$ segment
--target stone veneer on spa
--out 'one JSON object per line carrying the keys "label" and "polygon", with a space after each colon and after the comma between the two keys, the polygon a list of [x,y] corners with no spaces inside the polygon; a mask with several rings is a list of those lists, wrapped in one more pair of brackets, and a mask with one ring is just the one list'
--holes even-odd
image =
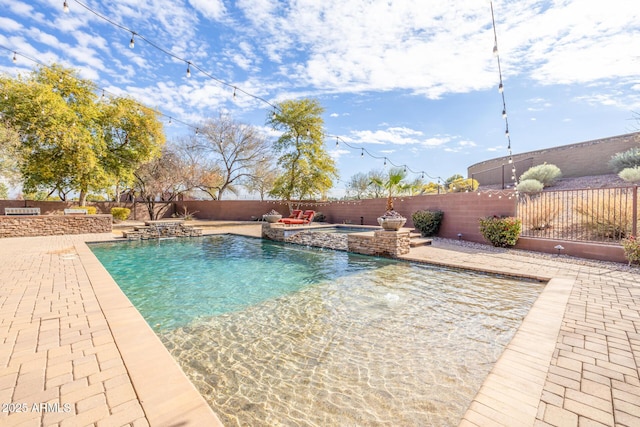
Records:
{"label": "stone veneer on spa", "polygon": [[402,229],[395,231],[378,230],[366,232],[343,234],[319,233],[308,227],[288,227],[281,224],[262,223],[262,237],[271,240],[341,250],[367,255],[395,257],[408,254],[410,250],[410,229]]}

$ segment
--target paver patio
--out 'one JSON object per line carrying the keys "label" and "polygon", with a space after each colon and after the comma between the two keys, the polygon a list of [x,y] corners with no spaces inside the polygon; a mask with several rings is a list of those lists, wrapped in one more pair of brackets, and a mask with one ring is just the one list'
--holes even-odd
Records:
{"label": "paver patio", "polygon": [[[0,405],[0,425],[41,426],[171,426],[219,426],[218,419],[125,296],[86,246],[85,241],[112,240],[113,234],[0,239]],[[552,257],[536,258],[512,251],[496,252],[450,244],[438,244],[430,247],[414,248],[406,258],[460,267],[527,276],[550,281],[482,387],[460,425],[503,426],[640,426],[640,274],[609,267],[562,262]],[[260,236],[259,223],[246,226],[216,228],[208,232],[232,232]]]}

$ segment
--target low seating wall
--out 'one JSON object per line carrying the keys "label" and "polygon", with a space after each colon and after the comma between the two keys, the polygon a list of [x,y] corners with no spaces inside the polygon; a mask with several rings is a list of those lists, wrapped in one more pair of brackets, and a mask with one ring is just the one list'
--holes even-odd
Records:
{"label": "low seating wall", "polygon": [[55,215],[21,216],[0,216],[0,237],[20,237],[43,236],[73,234],[81,234],[108,233],[112,232],[112,217],[109,213],[102,215],[75,215],[71,216]]}

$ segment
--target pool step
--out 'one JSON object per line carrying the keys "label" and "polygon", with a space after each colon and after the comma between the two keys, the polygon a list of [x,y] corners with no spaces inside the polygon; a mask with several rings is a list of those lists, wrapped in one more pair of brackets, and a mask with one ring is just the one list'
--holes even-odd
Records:
{"label": "pool step", "polygon": [[428,238],[424,238],[421,233],[414,230],[410,232],[410,247],[417,247],[430,245],[432,244],[432,240]]}

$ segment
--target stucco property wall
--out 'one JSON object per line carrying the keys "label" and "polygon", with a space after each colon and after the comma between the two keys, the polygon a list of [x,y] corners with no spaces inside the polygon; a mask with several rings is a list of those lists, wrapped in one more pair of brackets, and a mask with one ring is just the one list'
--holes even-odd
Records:
{"label": "stucco property wall", "polygon": [[[566,178],[609,174],[613,173],[608,164],[611,157],[617,153],[625,151],[631,148],[640,146],[640,132],[628,134],[539,150],[512,155],[516,168],[516,173],[518,177],[530,167],[546,163],[558,166]],[[476,179],[482,185],[492,185],[511,182],[511,167],[508,163],[508,157],[505,156],[480,162],[468,167],[468,177]]]}
{"label": "stucco property wall", "polygon": [[[408,219],[405,227],[414,227],[410,216],[416,211],[426,209],[438,209],[445,212],[443,222],[439,233],[440,237],[456,238],[460,232],[465,240],[485,242],[479,231],[478,219],[487,216],[496,215],[515,216],[516,202],[515,198],[509,199],[509,192],[504,193],[494,193],[491,198],[487,192],[479,196],[474,193],[453,193],[437,195],[427,195],[395,198],[394,209]],[[226,201],[186,201],[177,203],[176,209],[179,213],[185,206],[189,212],[196,212],[195,217],[202,219],[229,220],[241,220],[246,221],[259,216],[273,209],[285,216],[289,215],[289,208],[287,204],[276,202],[244,201]],[[366,199],[366,200],[342,202],[302,203],[300,209],[311,209],[324,214],[328,223],[344,223],[370,225],[378,225],[377,218],[385,213],[386,199]]]}

